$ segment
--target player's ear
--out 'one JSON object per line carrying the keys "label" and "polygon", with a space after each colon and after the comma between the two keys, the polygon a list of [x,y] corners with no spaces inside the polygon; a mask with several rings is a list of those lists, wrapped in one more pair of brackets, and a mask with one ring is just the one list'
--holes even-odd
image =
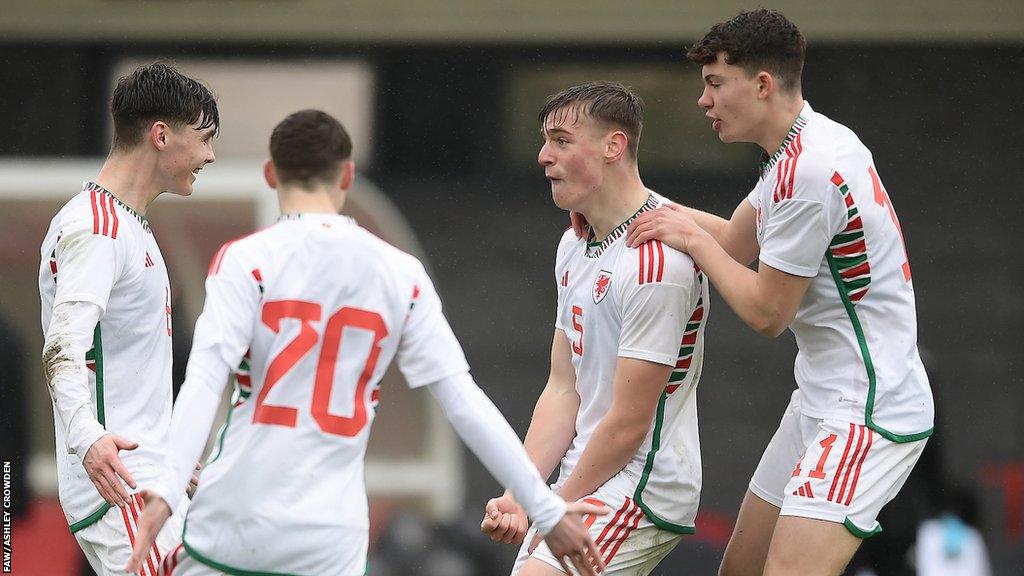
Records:
{"label": "player's ear", "polygon": [[355,166],[353,161],[349,160],[343,163],[342,168],[340,185],[340,189],[344,191],[348,191],[354,183],[354,176]]}
{"label": "player's ear", "polygon": [[150,142],[157,150],[164,150],[167,145],[167,137],[170,127],[165,123],[161,121],[154,121],[149,127],[147,135]]}
{"label": "player's ear", "polygon": [[769,72],[761,70],[756,76],[757,90],[757,95],[758,99],[763,100],[776,90],[777,84],[775,79]]}
{"label": "player's ear", "polygon": [[278,181],[275,169],[272,161],[268,159],[265,161],[263,169],[265,180],[269,187],[273,189],[278,189]]}
{"label": "player's ear", "polygon": [[610,163],[620,160],[626,154],[628,147],[628,137],[623,131],[614,131],[608,137],[606,141],[605,152],[605,162]]}

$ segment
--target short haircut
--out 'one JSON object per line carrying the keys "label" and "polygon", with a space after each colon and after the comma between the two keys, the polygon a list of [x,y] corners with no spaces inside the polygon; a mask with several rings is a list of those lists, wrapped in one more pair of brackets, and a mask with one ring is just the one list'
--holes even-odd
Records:
{"label": "short haircut", "polygon": [[190,125],[202,120],[200,131],[212,127],[219,130],[219,113],[215,99],[209,89],[201,83],[180,73],[171,66],[157,62],[137,68],[130,74],[119,79],[112,96],[111,109],[114,126],[113,148],[119,150],[129,150],[141,142],[147,129],[156,121],[162,121],[175,128]]}
{"label": "short haircut", "polygon": [[343,162],[349,159],[352,153],[352,141],[344,127],[332,116],[322,111],[306,109],[291,114],[275,126],[270,139],[270,154],[280,184],[297,184],[304,187],[309,187],[317,183],[328,184],[340,175]]}
{"label": "short haircut", "polygon": [[573,112],[577,115],[582,113],[603,124],[620,129],[627,135],[627,148],[632,158],[636,159],[643,126],[643,102],[639,95],[630,88],[616,82],[604,81],[595,81],[571,87],[548,97],[538,116],[541,130],[551,115]]}
{"label": "short haircut", "polygon": [[715,62],[719,53],[725,53],[725,63],[742,66],[751,77],[762,70],[767,71],[779,80],[784,90],[791,91],[799,87],[806,51],[806,41],[798,28],[781,13],[775,10],[760,8],[752,11],[743,11],[730,20],[715,24],[705,36],[688,50],[687,58],[697,64],[703,65]]}

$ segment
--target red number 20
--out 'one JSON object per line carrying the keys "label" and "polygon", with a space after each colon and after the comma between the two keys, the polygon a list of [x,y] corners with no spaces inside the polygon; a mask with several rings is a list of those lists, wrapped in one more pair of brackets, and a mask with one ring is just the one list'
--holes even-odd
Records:
{"label": "red number 20", "polygon": [[[376,366],[381,348],[380,341],[389,334],[382,318],[378,313],[351,307],[343,307],[332,315],[327,321],[315,376],[311,409],[313,418],[323,432],[346,437],[355,436],[363,430],[368,420],[365,390]],[[296,427],[297,408],[271,405],[265,402],[269,390],[304,357],[316,344],[319,338],[311,323],[321,320],[322,309],[319,304],[295,300],[266,302],[262,311],[262,323],[278,334],[282,318],[292,318],[301,321],[300,332],[269,364],[263,386],[256,400],[253,422],[291,427]],[[374,341],[355,389],[354,413],[350,418],[329,413],[329,403],[334,383],[335,368],[342,342],[342,332],[345,327],[360,328],[374,333]]]}

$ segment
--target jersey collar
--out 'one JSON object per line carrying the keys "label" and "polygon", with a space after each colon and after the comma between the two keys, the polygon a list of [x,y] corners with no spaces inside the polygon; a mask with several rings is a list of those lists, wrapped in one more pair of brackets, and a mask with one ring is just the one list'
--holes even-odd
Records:
{"label": "jersey collar", "polygon": [[321,222],[328,222],[350,224],[355,225],[356,223],[354,219],[348,216],[338,214],[315,212],[301,212],[297,213],[288,213],[279,215],[278,222],[294,220]]}
{"label": "jersey collar", "polygon": [[638,211],[621,223],[608,234],[602,242],[592,242],[588,241],[586,247],[586,257],[591,258],[597,258],[617,239],[624,234],[630,223],[638,216],[642,213],[657,208],[659,203],[653,194],[649,193],[647,200]]}
{"label": "jersey collar", "polygon": [[801,110],[788,132],[786,137],[774,154],[770,156],[765,152],[762,152],[760,163],[760,174],[762,178],[766,176],[777,163],[782,156],[786,154],[786,150],[806,124],[813,111],[809,103],[805,100]]}
{"label": "jersey collar", "polygon": [[83,192],[96,192],[104,194],[108,196],[122,208],[132,216],[138,220],[146,232],[151,232],[150,226],[146,217],[142,215],[119,199],[108,190],[94,181],[85,181],[83,184]]}

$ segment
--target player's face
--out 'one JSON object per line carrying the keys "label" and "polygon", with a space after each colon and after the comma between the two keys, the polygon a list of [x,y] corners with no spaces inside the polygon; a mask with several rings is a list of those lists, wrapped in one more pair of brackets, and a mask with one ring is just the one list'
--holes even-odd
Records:
{"label": "player's face", "polygon": [[704,90],[697,103],[706,110],[705,115],[711,119],[711,126],[723,142],[757,142],[756,133],[761,123],[759,119],[758,81],[756,76],[752,77],[741,66],[725,63],[725,53],[718,53],[716,62],[704,65],[702,71],[704,82]]}
{"label": "player's face", "polygon": [[602,131],[590,117],[574,108],[553,111],[545,121],[542,131],[544,142],[538,155],[538,162],[544,167],[545,175],[551,183],[552,198],[556,205],[565,210],[583,212],[588,200],[601,184],[603,176]]}
{"label": "player's face", "polygon": [[202,117],[194,124],[170,128],[167,135],[167,144],[161,156],[160,166],[166,190],[177,195],[190,196],[198,173],[205,165],[216,161],[212,146],[212,140],[215,133],[215,127],[199,128],[203,121]]}

